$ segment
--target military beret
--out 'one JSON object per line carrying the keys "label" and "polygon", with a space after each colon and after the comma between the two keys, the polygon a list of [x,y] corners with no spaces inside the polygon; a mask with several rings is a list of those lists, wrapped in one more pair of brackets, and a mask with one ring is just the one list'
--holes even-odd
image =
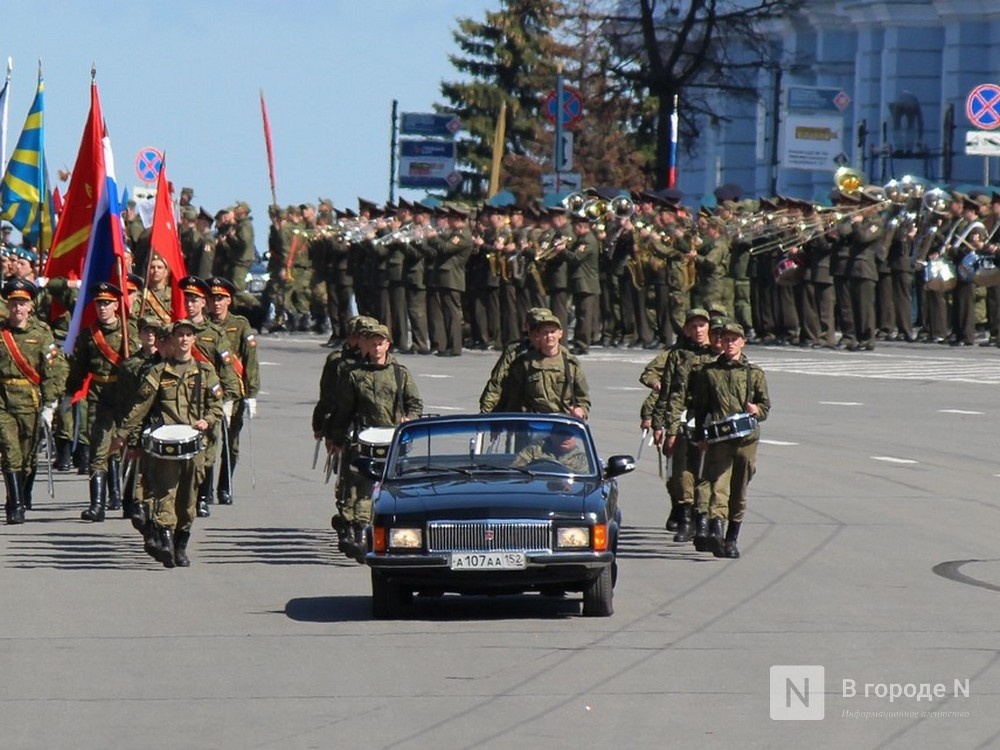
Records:
{"label": "military beret", "polygon": [[541,308],[536,314],[529,327],[533,330],[549,324],[554,325],[560,329],[562,329],[562,324],[559,318],[552,312]]}
{"label": "military beret", "polygon": [[226,296],[233,297],[236,291],[235,285],[230,281],[220,276],[214,276],[206,280],[209,288],[209,293],[214,296]]}
{"label": "military beret", "polygon": [[380,336],[391,341],[392,337],[389,328],[384,324],[376,322],[375,324],[367,327],[362,331],[362,335],[366,337],[371,337]]}
{"label": "military beret", "polygon": [[15,257],[34,263],[38,261],[38,255],[28,248],[21,246],[14,249],[13,253]]}
{"label": "military beret", "polygon": [[28,300],[33,300],[37,294],[37,287],[31,282],[25,279],[16,278],[7,282],[3,287],[3,295],[7,301],[21,299]]}
{"label": "military beret", "polygon": [[182,293],[203,297],[207,296],[209,292],[209,288],[205,281],[193,275],[189,275],[179,281],[179,286]]}
{"label": "military beret", "polygon": [[685,318],[685,324],[696,318],[702,318],[707,321],[710,321],[711,317],[708,311],[702,308],[692,308],[687,311]]}
{"label": "military beret", "polygon": [[108,282],[99,282],[90,286],[89,291],[94,301],[103,300],[107,300],[116,301],[122,297],[122,290],[117,286]]}
{"label": "military beret", "polygon": [[184,327],[189,328],[193,331],[197,331],[197,326],[189,319],[181,319],[181,320],[174,321],[170,327],[170,333],[176,333],[180,328]]}

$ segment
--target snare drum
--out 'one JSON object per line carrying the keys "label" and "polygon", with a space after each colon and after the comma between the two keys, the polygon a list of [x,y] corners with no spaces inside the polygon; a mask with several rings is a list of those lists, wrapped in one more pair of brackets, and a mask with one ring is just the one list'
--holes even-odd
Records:
{"label": "snare drum", "polygon": [[357,439],[359,456],[371,458],[381,461],[385,460],[395,432],[395,427],[370,427],[359,431]]}
{"label": "snare drum", "polygon": [[751,434],[757,429],[758,423],[756,418],[746,413],[738,413],[709,424],[705,426],[705,441],[710,444],[744,437]]}
{"label": "snare drum", "polygon": [[975,274],[980,265],[982,258],[974,251],[966,254],[962,259],[956,269],[957,275],[960,280],[966,283],[973,283]]}
{"label": "snare drum", "polygon": [[987,287],[1000,284],[1000,270],[994,257],[990,255],[980,255],[977,267],[973,276],[973,280],[976,285]]}
{"label": "snare drum", "polygon": [[774,277],[777,284],[781,286],[793,286],[799,283],[804,279],[806,271],[805,266],[801,265],[793,256],[785,255],[776,265],[774,271]]}
{"label": "snare drum", "polygon": [[937,258],[928,261],[924,269],[925,279],[924,289],[936,292],[945,292],[953,290],[957,284],[955,265],[951,260],[944,258]]}
{"label": "snare drum", "polygon": [[143,433],[141,440],[144,451],[151,456],[167,460],[189,460],[195,457],[204,447],[204,438],[202,433],[190,425],[164,425]]}

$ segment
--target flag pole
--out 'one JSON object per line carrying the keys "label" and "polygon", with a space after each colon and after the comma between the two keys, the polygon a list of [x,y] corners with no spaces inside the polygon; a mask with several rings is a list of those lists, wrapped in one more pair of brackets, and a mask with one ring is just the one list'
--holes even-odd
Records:
{"label": "flag pole", "polygon": [[0,144],[2,144],[2,153],[0,153],[0,173],[5,172],[7,167],[7,142],[8,120],[8,107],[10,92],[10,83],[13,66],[12,56],[7,58],[7,63],[4,87],[5,94],[0,117]]}
{"label": "flag pole", "polygon": [[261,87],[260,92],[260,98],[263,126],[265,141],[268,163],[270,186],[273,206],[277,206],[275,173],[274,164],[272,138],[269,119],[263,90]]}

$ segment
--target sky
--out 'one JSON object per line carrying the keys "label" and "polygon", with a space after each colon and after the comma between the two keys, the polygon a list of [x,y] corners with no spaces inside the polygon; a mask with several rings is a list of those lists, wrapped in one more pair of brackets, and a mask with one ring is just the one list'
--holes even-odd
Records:
{"label": "sky", "polygon": [[[2,13],[5,30],[0,59],[14,58],[8,132],[8,157],[19,134],[35,93],[39,58],[45,82],[45,148],[51,180],[57,182],[56,170],[73,168],[88,110],[91,64],[96,64],[99,94],[114,153],[119,186],[142,186],[134,165],[140,150],[151,146],[166,153],[167,175],[178,193],[182,185],[195,188],[195,203],[213,212],[240,199],[252,205],[259,252],[266,250],[267,206],[271,201],[259,96],[264,90],[273,136],[277,200],[282,205],[332,198],[338,208],[355,208],[358,196],[383,204],[389,197],[392,101],[397,99],[400,112],[430,112],[434,103],[441,102],[440,81],[460,78],[447,57],[458,50],[452,35],[461,16],[482,20],[486,11],[498,8],[501,0],[130,0],[5,0]],[[423,191],[397,191],[397,196],[419,199]]]}

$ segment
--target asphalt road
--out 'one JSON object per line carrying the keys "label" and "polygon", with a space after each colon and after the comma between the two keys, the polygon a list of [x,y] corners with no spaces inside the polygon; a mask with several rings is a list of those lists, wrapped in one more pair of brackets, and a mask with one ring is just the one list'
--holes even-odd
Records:
{"label": "asphalt road", "polygon": [[[869,354],[752,347],[747,351],[767,372],[774,410],[766,422],[738,561],[720,560],[674,543],[663,529],[666,502],[653,451],[646,448],[637,471],[621,480],[625,524],[613,618],[583,619],[576,599],[446,597],[416,604],[410,619],[390,623],[370,619],[368,571],[336,554],[329,524],[332,503],[319,471],[312,471],[309,419],[324,355],[317,336],[262,339],[263,391],[252,435],[256,489],[247,459],[236,476],[237,500],[195,525],[191,569],[167,571],[142,554],[140,539],[123,519],[88,525],[77,518],[87,499],[85,478],[58,474],[55,501],[40,496],[24,527],[0,527],[0,748],[436,748],[694,747],[699,748],[988,748],[1000,745],[1000,646],[995,617],[1000,595],[996,384],[1000,383],[1000,351],[888,344]],[[591,423],[601,454],[637,452],[640,369],[650,352],[596,350],[583,360],[595,403]],[[494,355],[476,352],[459,358],[407,357],[429,412],[472,411]],[[822,719],[774,720],[771,712],[815,716],[822,702]],[[790,673],[772,667],[823,667],[823,674]],[[772,704],[769,679],[776,674],[778,692]]]}

